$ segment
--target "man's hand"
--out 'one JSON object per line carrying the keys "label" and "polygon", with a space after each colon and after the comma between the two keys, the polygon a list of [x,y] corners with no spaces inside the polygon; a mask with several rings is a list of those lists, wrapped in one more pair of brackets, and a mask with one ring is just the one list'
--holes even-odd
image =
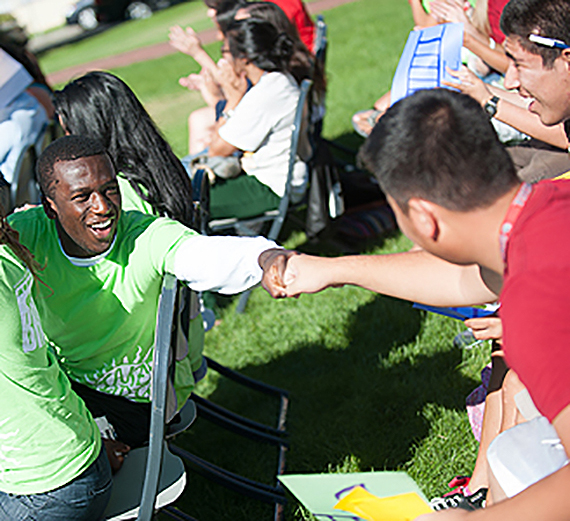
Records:
{"label": "man's hand", "polygon": [[283,278],[285,285],[285,292],[287,297],[298,296],[302,293],[317,293],[329,287],[339,287],[343,284],[336,284],[332,283],[333,277],[331,273],[332,266],[331,265],[332,259],[301,254],[288,260]]}
{"label": "man's hand", "polygon": [[273,298],[283,298],[288,296],[286,290],[285,274],[289,260],[294,257],[300,255],[296,252],[278,248],[275,248],[264,251],[259,257],[258,262],[264,272],[261,283],[264,288]]}
{"label": "man's hand", "polygon": [[130,451],[130,447],[120,441],[103,438],[104,444],[111,468],[113,474],[115,474],[121,467],[124,461],[125,455]]}

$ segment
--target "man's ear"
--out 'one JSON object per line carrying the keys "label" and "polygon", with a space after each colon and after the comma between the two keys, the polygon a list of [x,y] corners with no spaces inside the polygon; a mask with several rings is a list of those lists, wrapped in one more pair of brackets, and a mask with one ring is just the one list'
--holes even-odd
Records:
{"label": "man's ear", "polygon": [[57,214],[55,210],[55,206],[52,200],[46,196],[42,192],[41,197],[41,202],[44,209],[44,211],[49,219],[55,220],[57,218]]}
{"label": "man's ear", "polygon": [[561,57],[563,60],[565,64],[568,71],[570,72],[570,49],[563,49],[561,53]]}
{"label": "man's ear", "polygon": [[420,198],[415,197],[408,199],[408,218],[411,220],[416,231],[420,234],[427,240],[434,242],[438,240],[440,232],[440,226],[437,209],[437,206],[429,201]]}

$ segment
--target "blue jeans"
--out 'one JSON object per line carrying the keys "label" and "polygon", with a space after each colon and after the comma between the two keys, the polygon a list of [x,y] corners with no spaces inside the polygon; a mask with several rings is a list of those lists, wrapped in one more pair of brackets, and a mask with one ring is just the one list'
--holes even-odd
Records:
{"label": "blue jeans", "polygon": [[80,475],[69,483],[57,489],[45,493],[25,495],[8,494],[0,491],[0,521],[96,521],[101,519],[111,495],[112,480],[110,467],[104,446],[103,446],[97,460]]}

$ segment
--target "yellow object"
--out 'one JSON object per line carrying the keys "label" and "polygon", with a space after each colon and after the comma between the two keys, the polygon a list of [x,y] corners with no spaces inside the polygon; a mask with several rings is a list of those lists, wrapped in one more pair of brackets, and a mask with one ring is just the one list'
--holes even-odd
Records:
{"label": "yellow object", "polygon": [[343,510],[355,514],[368,521],[411,521],[420,515],[433,512],[432,510],[418,494],[414,492],[384,498],[380,498],[372,494],[362,487],[357,486],[334,506],[335,509]]}
{"label": "yellow object", "polygon": [[565,173],[564,173],[555,178],[556,179],[570,179],[570,171]]}

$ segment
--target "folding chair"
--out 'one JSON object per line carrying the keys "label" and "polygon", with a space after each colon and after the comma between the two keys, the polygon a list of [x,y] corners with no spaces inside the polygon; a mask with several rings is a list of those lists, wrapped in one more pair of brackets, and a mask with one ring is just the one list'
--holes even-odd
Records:
{"label": "folding chair", "polygon": [[[305,104],[308,92],[312,84],[312,80],[306,79],[301,83],[299,98],[294,119],[285,191],[277,209],[268,211],[261,215],[244,219],[231,218],[209,221],[206,231],[209,235],[234,229],[238,235],[252,236],[259,235],[260,226],[271,223],[271,227],[266,237],[271,240],[276,240],[279,234],[286,216],[290,201],[294,168],[297,157],[302,126]],[[251,290],[246,290],[241,296],[235,312],[242,313],[248,301]]]}
{"label": "folding chair", "polygon": [[[287,410],[289,401],[289,396],[287,391],[263,383],[245,376],[205,357],[209,368],[234,381],[265,394],[277,397],[280,405],[276,427],[256,422],[226,409],[194,393],[182,409],[182,413],[187,409],[189,404],[199,416],[232,432],[256,441],[276,446],[278,450],[277,476],[285,471],[285,458],[289,445],[285,428]],[[171,443],[170,450],[175,454],[179,456],[199,474],[234,491],[255,499],[275,505],[275,520],[281,519],[282,511],[282,506],[285,502],[285,496],[280,484],[271,485],[246,478],[215,465]],[[173,517],[181,519],[188,519],[185,514],[178,511]],[[180,327],[186,328],[184,319],[175,322]],[[165,513],[172,514],[172,508],[167,506]]]}
{"label": "folding chair", "polygon": [[167,404],[167,391],[171,374],[171,336],[177,289],[177,279],[168,273],[164,278],[159,302],[152,371],[152,406],[149,445],[130,451],[126,457],[122,467],[114,476],[114,482],[110,501],[105,512],[105,520],[116,521],[136,518],[139,521],[150,521],[155,510],[163,508],[177,499],[183,491],[186,483],[186,476],[184,466],[181,460],[170,452],[165,441],[165,423]]}

